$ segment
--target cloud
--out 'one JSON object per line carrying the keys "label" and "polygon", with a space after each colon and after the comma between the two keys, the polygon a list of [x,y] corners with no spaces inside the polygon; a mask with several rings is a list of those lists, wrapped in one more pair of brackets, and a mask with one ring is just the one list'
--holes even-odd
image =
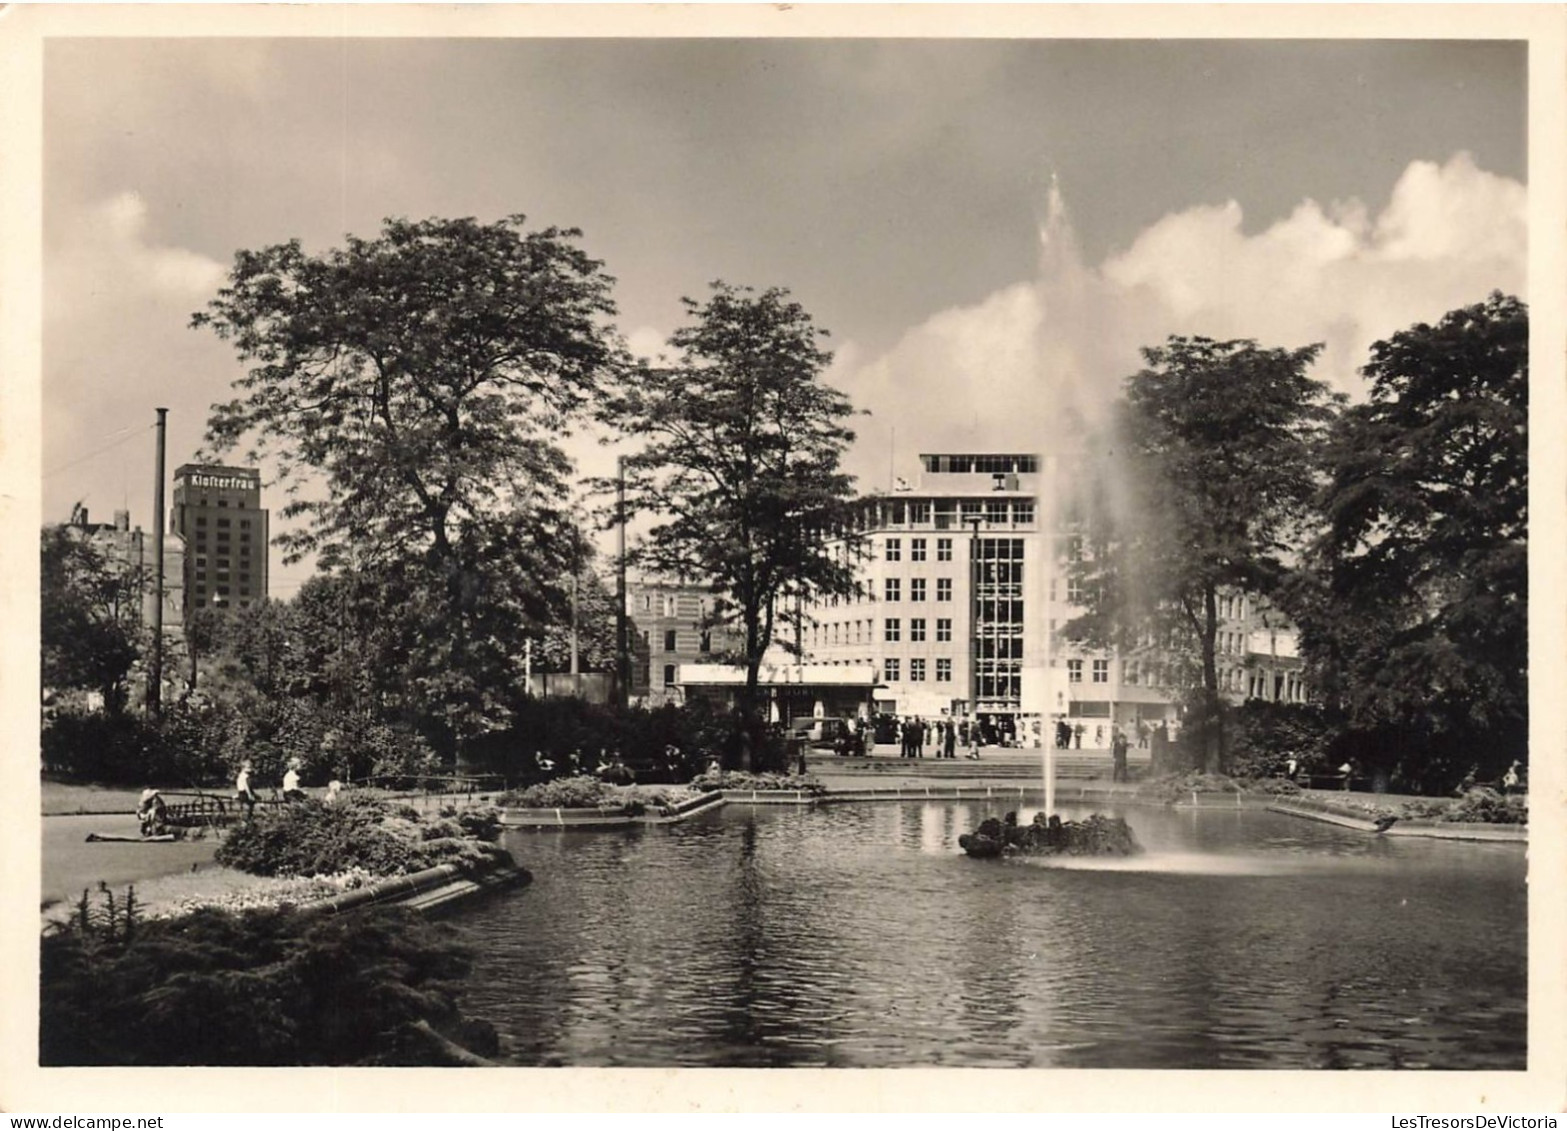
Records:
{"label": "cloud", "polygon": [[1417,160],[1404,171],[1384,208],[1375,215],[1361,201],[1302,202],[1285,218],[1248,235],[1239,203],[1195,207],[1163,217],[1097,266],[1083,263],[1064,202],[1052,185],[1035,278],[998,290],[976,304],[940,312],[906,333],[887,353],[870,358],[851,344],[839,351],[832,378],[874,415],[858,429],[869,442],[855,457],[866,486],[886,486],[888,445],[895,434],[900,469],[919,451],[1041,449],[1051,434],[1070,434],[1096,419],[1140,362],[1139,350],[1176,334],[1255,339],[1272,347],[1325,343],[1315,374],[1353,396],[1364,391],[1358,372],[1373,342],[1416,322],[1434,320],[1450,309],[1480,300],[1493,289],[1524,295],[1527,263],[1526,188],[1518,182],[1482,171],[1466,153],[1439,164]]}
{"label": "cloud", "polygon": [[[195,449],[215,390],[220,391],[239,373],[231,350],[211,336],[185,329],[191,314],[213,296],[227,273],[223,264],[184,248],[160,245],[150,237],[151,219],[143,197],[129,190],[93,205],[53,228],[58,234],[46,257],[43,341],[45,514],[52,514],[79,497],[118,503],[127,489],[139,495],[148,444],[116,450],[103,460],[84,459],[129,424],[152,423],[154,406],[170,407],[169,455],[176,464]],[[73,466],[52,476],[49,471],[69,462]],[[135,480],[128,489],[120,480],[123,474]]]}

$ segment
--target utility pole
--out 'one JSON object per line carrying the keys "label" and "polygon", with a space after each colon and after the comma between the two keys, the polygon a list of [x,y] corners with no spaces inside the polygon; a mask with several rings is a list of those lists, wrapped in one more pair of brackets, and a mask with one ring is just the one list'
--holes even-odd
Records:
{"label": "utility pole", "polygon": [[573,525],[571,561],[570,612],[570,670],[573,686],[573,694],[580,699],[582,694],[582,681],[579,660],[579,581],[580,531]]}
{"label": "utility pole", "polygon": [[626,514],[625,507],[625,456],[617,457],[617,586],[616,609],[617,642],[616,663],[616,693],[619,706],[629,706],[631,684],[627,634]]}
{"label": "utility pole", "polygon": [[152,628],[152,654],[149,666],[146,699],[148,712],[155,719],[161,717],[161,689],[163,646],[163,606],[165,586],[164,571],[165,507],[164,486],[166,427],[167,408],[158,407],[157,414],[153,536],[154,544],[154,582]]}

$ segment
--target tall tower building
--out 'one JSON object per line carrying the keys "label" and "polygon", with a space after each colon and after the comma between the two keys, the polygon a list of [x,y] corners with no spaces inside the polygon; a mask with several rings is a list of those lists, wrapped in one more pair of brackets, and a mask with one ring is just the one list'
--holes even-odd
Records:
{"label": "tall tower building", "polygon": [[268,560],[268,511],[261,508],[259,470],[245,468],[187,464],[175,469],[171,529],[185,542],[184,575],[185,613],[204,607],[244,607],[266,599]]}

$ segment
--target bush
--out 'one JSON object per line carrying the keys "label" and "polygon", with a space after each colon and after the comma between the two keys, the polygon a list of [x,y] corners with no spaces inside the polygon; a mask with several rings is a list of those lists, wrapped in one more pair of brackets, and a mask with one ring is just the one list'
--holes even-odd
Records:
{"label": "bush", "polygon": [[1447,807],[1440,817],[1443,821],[1509,824],[1528,824],[1528,805],[1526,796],[1516,795],[1503,795],[1490,788],[1480,787],[1470,789],[1459,799]]}
{"label": "bush", "polygon": [[[468,827],[453,817],[426,822],[410,806],[396,808],[374,797],[348,795],[331,804],[313,799],[257,810],[253,818],[231,830],[214,856],[219,863],[258,875],[329,875],[360,868],[380,876],[406,874],[448,862],[471,868],[494,860],[505,851],[469,830],[491,825],[486,817],[470,817]],[[492,827],[498,832],[498,814]]]}
{"label": "bush", "polygon": [[791,791],[807,792],[816,795],[826,793],[826,788],[821,781],[813,776],[781,773],[753,773],[735,770],[725,770],[716,772],[707,771],[692,780],[691,787],[704,793],[720,790]]}
{"label": "bush", "polygon": [[614,796],[614,789],[596,777],[576,776],[539,783],[522,790],[508,792],[501,800],[505,806],[550,809],[556,808],[571,809],[593,808],[610,803]]}
{"label": "bush", "polygon": [[1243,778],[1267,778],[1284,771],[1289,758],[1295,758],[1303,772],[1326,763],[1331,735],[1327,721],[1319,708],[1309,705],[1248,700],[1239,707],[1226,709],[1227,753],[1230,774]]}
{"label": "bush", "polygon": [[400,909],[370,909],[350,916],[310,917],[279,909],[238,914],[206,909],[182,918],[138,923],[134,931],[73,924],[43,937],[41,945],[40,1062],[48,1066],[451,1064],[428,1040],[429,1027],[493,1054],[496,1042],[493,1029],[462,1017],[457,1002],[471,959],[451,928]]}
{"label": "bush", "polygon": [[1242,792],[1241,784],[1226,776],[1209,774],[1199,771],[1192,771],[1155,780],[1152,784],[1157,798],[1167,804],[1188,799],[1193,792],[1201,793],[1206,792],[1233,793]]}

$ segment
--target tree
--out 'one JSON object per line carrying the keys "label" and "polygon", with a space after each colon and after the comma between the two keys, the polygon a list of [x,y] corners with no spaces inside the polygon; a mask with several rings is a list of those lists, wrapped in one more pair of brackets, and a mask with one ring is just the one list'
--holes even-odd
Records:
{"label": "tree", "polygon": [[537,580],[567,572],[565,497],[569,462],[556,441],[598,395],[602,378],[616,363],[609,276],[575,245],[579,231],[551,228],[526,233],[522,215],[483,225],[471,220],[388,221],[378,240],[348,239],[346,247],[313,257],[292,242],[237,254],[227,285],[193,322],[232,342],[251,369],[235,385],[244,395],[212,410],[207,440],[221,452],[252,436],[258,446],[249,458],[274,457],[291,495],[283,515],[307,521],[279,537],[291,560],[316,552],[322,567],[370,574],[394,597],[410,658],[425,661],[417,687],[427,694],[427,714],[453,744],[484,726],[498,687],[513,681],[520,638],[549,610],[551,596]]}
{"label": "tree", "polygon": [[113,561],[67,525],[43,527],[41,538],[41,676],[44,687],[90,691],[99,695],[108,714],[120,715],[128,704],[130,675],[141,655],[141,609],[144,579],[139,565]]}
{"label": "tree", "polygon": [[820,596],[853,592],[854,579],[847,557],[833,554],[829,538],[852,539],[853,480],[840,469],[840,460],[854,433],[844,424],[854,411],[845,395],[820,380],[832,356],[817,345],[824,334],[782,288],[759,292],[718,282],[705,305],[683,299],[691,321],[669,339],[680,363],[668,372],[641,371],[610,404],[611,416],[630,434],[646,440],[643,450],[625,460],[628,510],[653,515],[657,521],[636,550],[636,561],[660,574],[709,581],[715,593],[729,595],[743,635],[746,682],[740,701],[742,760],[748,765],[760,728],[759,672],[762,656],[774,642],[776,625],[794,615],[786,596],[808,601]]}
{"label": "tree", "polygon": [[1314,451],[1338,404],[1324,383],[1305,375],[1321,346],[1296,349],[1263,348],[1249,340],[1223,341],[1172,336],[1165,345],[1142,350],[1148,366],[1127,380],[1123,401],[1118,403],[1109,454],[1089,477],[1092,503],[1084,510],[1084,550],[1071,572],[1083,590],[1088,613],[1067,625],[1067,636],[1101,646],[1130,646],[1140,642],[1192,652],[1197,676],[1196,706],[1206,769],[1223,770],[1225,758],[1217,653],[1221,593],[1273,594],[1277,589],[1318,479]]}
{"label": "tree", "polygon": [[1486,301],[1448,313],[1436,326],[1420,323],[1375,344],[1363,373],[1372,383],[1369,400],[1344,413],[1327,454],[1331,475],[1319,499],[1324,524],[1296,586],[1303,647],[1316,681],[1343,716],[1355,754],[1414,783],[1447,788],[1473,764],[1492,774],[1527,754],[1527,517],[1528,311],[1521,301],[1494,292]]}

